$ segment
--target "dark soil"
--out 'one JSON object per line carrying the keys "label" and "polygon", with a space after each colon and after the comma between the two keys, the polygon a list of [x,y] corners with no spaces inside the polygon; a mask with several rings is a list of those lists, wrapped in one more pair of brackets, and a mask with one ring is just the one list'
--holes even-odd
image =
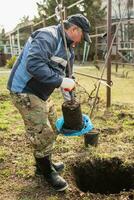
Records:
{"label": "dark soil", "polygon": [[75,101],[66,101],[68,102],[64,102],[62,105],[62,109],[64,120],[63,128],[73,130],[81,130],[83,128],[83,124],[82,117],[81,107],[80,103],[79,103]]}
{"label": "dark soil", "polygon": [[[125,166],[123,162],[118,158],[113,158],[108,160],[106,159],[98,159],[90,161],[91,160],[89,160],[84,163],[79,163],[75,164],[74,168],[73,168],[75,176],[76,183],[79,189],[83,192],[89,192],[97,194],[97,193],[104,194],[117,194],[121,192],[122,191],[129,191],[134,188],[134,165],[129,166]],[[132,198],[131,196],[130,199]]]}

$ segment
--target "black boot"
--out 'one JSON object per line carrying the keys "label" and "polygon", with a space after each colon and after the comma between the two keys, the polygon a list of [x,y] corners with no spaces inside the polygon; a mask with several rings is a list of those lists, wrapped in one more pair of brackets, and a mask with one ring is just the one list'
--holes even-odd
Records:
{"label": "black boot", "polygon": [[43,175],[46,181],[57,191],[64,191],[68,186],[68,185],[64,179],[60,176],[59,175],[52,165],[50,160],[48,155],[47,157],[41,158],[36,158],[36,163],[38,167]]}
{"label": "black boot", "polygon": [[[64,168],[64,164],[61,162],[57,163],[53,163],[51,162],[53,167],[54,167],[54,168],[59,174]],[[35,174],[36,176],[40,176],[43,175],[40,169],[37,164],[35,164],[36,168],[35,170]]]}

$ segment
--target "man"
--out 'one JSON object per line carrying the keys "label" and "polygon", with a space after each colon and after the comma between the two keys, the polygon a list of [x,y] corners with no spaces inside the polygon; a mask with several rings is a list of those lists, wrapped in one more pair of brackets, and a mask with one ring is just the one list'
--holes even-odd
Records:
{"label": "man", "polygon": [[[53,148],[53,144],[56,138],[55,129],[56,116],[55,114],[54,107],[49,97],[55,88],[59,88],[66,89],[70,91],[74,88],[75,84],[74,80],[68,76],[67,55],[65,49],[63,37],[63,31],[61,25],[46,27],[35,31],[31,35],[24,47],[22,52],[15,63],[8,81],[8,88],[10,91],[11,97],[15,106],[16,106],[22,116],[25,124],[26,132],[26,136],[31,143],[34,150],[34,155],[38,172],[42,174],[47,182],[57,191],[61,191],[65,190],[68,186],[67,182],[57,173],[64,168],[64,164],[59,164],[57,165],[51,162],[51,156]],[[88,42],[90,41],[89,32],[90,26],[89,22],[86,17],[80,14],[76,14],[68,17],[68,18],[64,23],[65,32],[69,54],[70,63],[72,68],[74,58],[73,49],[77,44],[81,42],[82,38]]]}

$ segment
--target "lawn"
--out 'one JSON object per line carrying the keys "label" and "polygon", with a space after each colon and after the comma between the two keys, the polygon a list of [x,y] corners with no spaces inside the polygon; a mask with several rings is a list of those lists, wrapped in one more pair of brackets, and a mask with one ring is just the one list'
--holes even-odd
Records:
{"label": "lawn", "polygon": [[[112,103],[118,102],[125,103],[134,103],[134,70],[133,67],[124,67],[126,68],[120,67],[119,66],[118,73],[115,72],[115,67],[113,64],[112,68],[112,72],[111,79],[113,83],[113,87],[112,85],[111,90]],[[92,67],[82,67],[78,68],[76,67],[74,71],[83,73],[95,76],[99,78],[101,77],[101,69],[100,71],[91,66]],[[83,86],[88,90],[91,91],[93,87],[93,84],[96,84],[96,80],[83,76],[77,75],[78,79],[82,85]],[[104,84],[101,84],[100,90],[99,93],[102,99],[106,101],[106,88]],[[106,79],[106,73],[105,71],[103,78]],[[127,73],[128,71],[128,76],[126,79],[125,77]],[[132,69],[133,71],[131,71]]]}
{"label": "lawn", "polygon": [[[106,110],[106,90],[105,85],[101,85],[99,96],[99,101],[95,110],[92,121],[95,127],[100,128],[100,133],[98,145],[97,147],[91,146],[85,147],[83,137],[67,137],[59,135],[55,146],[55,150],[53,158],[54,161],[62,161],[65,163],[66,167],[62,175],[69,182],[69,189],[63,193],[57,193],[41,178],[34,176],[34,160],[32,156],[32,150],[29,143],[25,138],[25,134],[24,125],[20,115],[17,110],[12,104],[9,94],[6,88],[6,84],[8,77],[7,73],[0,76],[0,200],[60,200],[64,199],[69,200],[125,200],[134,199],[134,91],[134,71],[128,72],[128,78],[124,77],[127,71],[131,70],[131,67],[127,68],[120,67],[118,73],[115,73],[115,68],[113,65],[112,70],[112,77],[113,85],[111,89],[112,91],[112,104],[110,109]],[[96,80],[78,75],[76,75],[76,80],[82,87],[76,86],[77,99],[81,100],[81,106],[82,112],[89,115],[95,94],[89,95],[94,88],[94,84],[97,84]],[[88,66],[84,67],[75,68],[76,71],[100,77],[100,72],[94,67]],[[59,90],[56,90],[53,96],[56,107],[57,108],[58,116],[62,116],[61,109],[61,105],[63,101]]]}

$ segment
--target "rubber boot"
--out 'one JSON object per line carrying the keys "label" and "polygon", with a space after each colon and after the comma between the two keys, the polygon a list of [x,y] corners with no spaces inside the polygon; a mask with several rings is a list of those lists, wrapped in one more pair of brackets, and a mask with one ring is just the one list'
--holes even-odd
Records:
{"label": "rubber boot", "polygon": [[[54,166],[54,168],[58,173],[62,172],[62,171],[64,168],[64,164],[62,162],[56,163],[52,163],[51,161],[53,168]],[[35,174],[36,176],[40,176],[43,175],[40,169],[37,164],[35,164],[36,168],[35,170]]]}
{"label": "rubber boot", "polygon": [[63,190],[67,189],[68,185],[66,181],[60,176],[59,175],[51,163],[51,162],[49,158],[50,158],[48,155],[47,157],[41,158],[35,158],[36,160],[37,165],[44,177],[47,182],[57,191],[65,191]]}

